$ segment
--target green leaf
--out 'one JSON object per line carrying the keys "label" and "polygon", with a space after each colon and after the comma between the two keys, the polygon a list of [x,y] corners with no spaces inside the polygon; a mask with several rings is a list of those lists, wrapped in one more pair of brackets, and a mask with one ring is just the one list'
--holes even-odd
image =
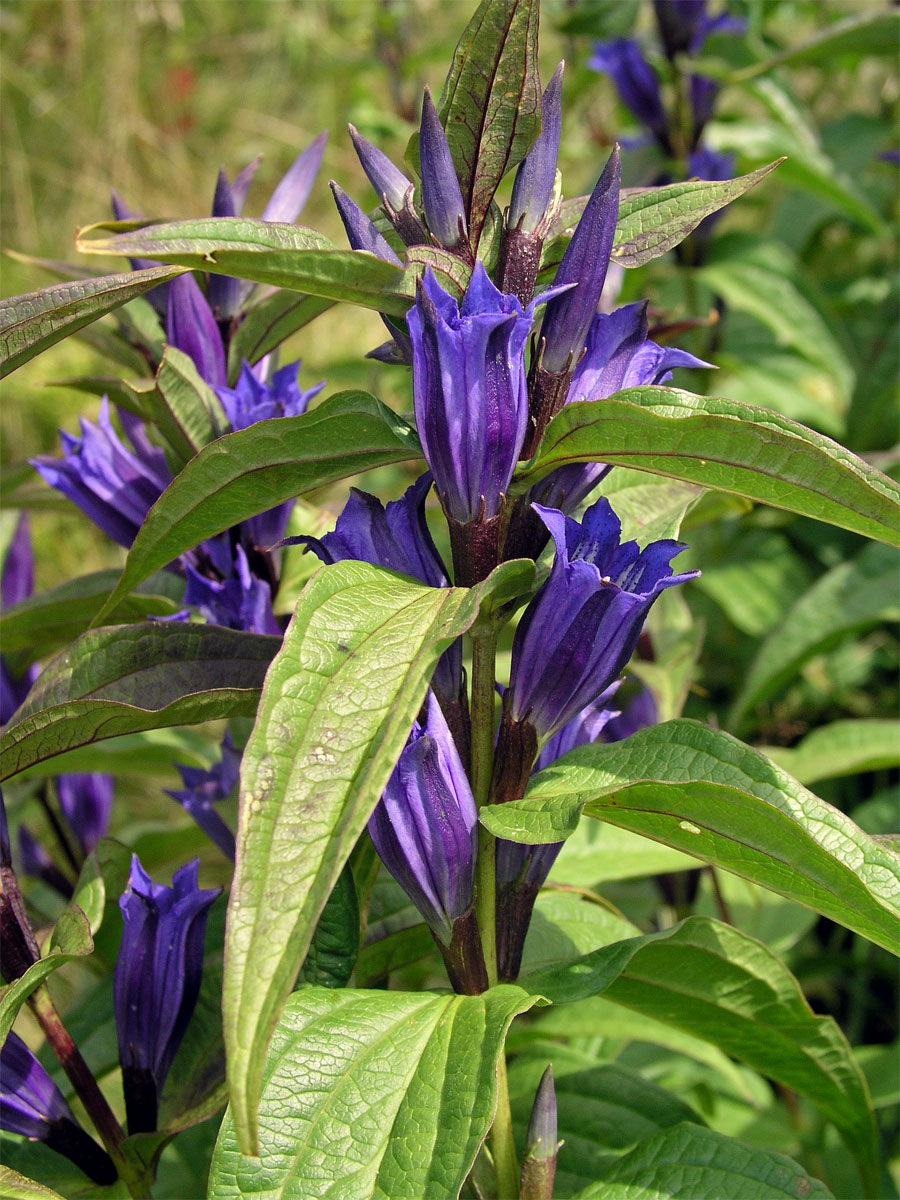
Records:
{"label": "green leaf", "polygon": [[793,748],[771,746],[761,747],[761,751],[804,784],[898,766],[900,762],[900,722],[887,719],[857,719],[837,721],[814,730]]}
{"label": "green leaf", "polygon": [[334,301],[322,297],[302,295],[290,290],[279,290],[250,308],[230,341],[228,349],[228,377],[231,385],[237,380],[243,359],[253,365],[287,338],[333,306]]}
{"label": "green leaf", "polygon": [[368,393],[351,391],[335,394],[311,412],[298,416],[260,421],[246,429],[222,437],[203,449],[181,472],[152,507],[131,548],[121,578],[98,617],[101,621],[119,600],[154,571],[218,533],[302,493],[371,468],[416,457],[420,452],[413,431],[391,411]]}
{"label": "green leaf", "polygon": [[[97,615],[121,574],[116,569],[93,573],[59,585],[3,611],[3,653],[9,655],[22,651],[43,656],[50,650],[70,642],[87,628]],[[109,614],[110,623],[122,624],[143,620],[149,616],[170,616],[179,609],[176,602],[164,595],[137,593],[122,599]]]}
{"label": "green leaf", "polygon": [[96,935],[102,924],[108,899],[116,899],[125,889],[129,875],[131,852],[122,843],[110,838],[102,838],[94,849],[85,859],[71,900],[83,913],[89,924],[91,935]]}
{"label": "green leaf", "polygon": [[268,673],[256,725],[244,753],[236,868],[230,902],[223,1004],[233,1117],[242,1149],[255,1153],[257,1099],[265,1046],[306,953],[318,916],[388,779],[424,697],[426,686],[440,654],[473,623],[482,604],[521,564],[504,564],[476,589],[434,589],[364,563],[347,561],[320,568],[301,594],[281,650]]}
{"label": "green leaf", "polygon": [[395,932],[370,943],[361,949],[356,965],[356,978],[358,986],[369,988],[376,986],[386,979],[392,971],[398,970],[435,952],[435,944],[425,924],[419,924]]}
{"label": "green leaf", "polygon": [[806,40],[777,53],[769,58],[739,70],[730,76],[729,82],[742,82],[767,73],[785,64],[801,62],[806,63],[847,55],[852,57],[882,54],[894,55],[900,33],[900,13],[873,10],[866,13],[830,23]]}
{"label": "green leaf", "polygon": [[[752,188],[784,161],[779,159],[744,176],[724,181],[695,180],[650,188],[627,189],[622,192],[611,259],[625,267],[637,267],[660,256],[683,241],[705,218],[726,206]],[[565,201],[542,253],[541,272],[559,264],[588,198],[584,196]]]}
{"label": "green leaf", "polygon": [[266,669],[281,644],[279,638],[234,631],[212,625],[156,622],[112,627],[87,632],[48,665],[1,737],[3,779],[45,759],[90,742],[131,732],[235,716],[253,716]]}
{"label": "green leaf", "polygon": [[555,964],[567,962],[601,946],[638,935],[640,931],[621,915],[603,905],[574,893],[551,890],[543,890],[537,899],[523,950],[522,969],[525,973]]}
{"label": "green leaf", "polygon": [[[554,1196],[573,1196],[607,1174],[618,1155],[660,1130],[685,1122],[701,1123],[700,1117],[687,1105],[653,1083],[618,1065],[585,1066],[582,1070],[566,1070],[565,1058],[562,1064],[553,1061],[558,1120],[558,1137],[562,1143],[557,1160]],[[524,1148],[527,1127],[535,1095],[546,1060],[537,1055],[521,1064],[517,1059],[510,1070],[509,1079],[512,1112],[518,1144]]]}
{"label": "green leaf", "polygon": [[551,421],[534,458],[514,478],[509,495],[519,495],[555,468],[573,462],[599,461],[633,467],[731,493],[820,520],[893,544],[900,544],[900,489],[895,482],[833,441],[775,413],[719,397],[700,397],[672,388],[646,387],[625,390],[608,399],[567,404]]}
{"label": "green leaf", "polygon": [[117,228],[117,223],[102,222],[80,230],[75,244],[84,253],[145,257],[195,270],[238,277],[334,301],[344,300],[402,317],[412,301],[413,293],[404,281],[402,269],[368,252],[338,249],[324,236],[302,226],[242,218],[219,217],[168,222],[102,236],[102,232]]}
{"label": "green leaf", "polygon": [[719,547],[715,558],[708,566],[705,560],[702,573],[695,585],[715,601],[738,630],[755,638],[765,634],[778,624],[813,580],[810,568],[785,535],[770,529],[745,529],[729,544]]}
{"label": "green leaf", "polygon": [[471,244],[477,245],[484,219],[498,185],[507,171],[525,157],[541,127],[541,91],[537,65],[539,6],[532,0],[483,0],[459,39],[437,110],[445,129],[467,212]]}
{"label": "green leaf", "polygon": [[825,303],[805,276],[804,269],[785,246],[736,232],[717,240],[708,262],[696,272],[697,278],[726,301],[730,308],[750,315],[771,331],[779,345],[819,368],[829,392],[828,401],[830,407],[841,413],[846,411],[853,393],[854,371]]}
{"label": "green leaf", "polygon": [[592,889],[603,883],[695,868],[698,861],[678,851],[611,825],[592,821],[582,821],[566,842],[551,870],[549,882],[583,888]]}
{"label": "green leaf", "polygon": [[305,984],[342,988],[346,986],[353,972],[359,948],[360,918],[356,889],[349,864],[345,864],[319,918],[305,959],[300,969],[298,981]]}
{"label": "green leaf", "polygon": [[0,1046],[5,1040],[19,1010],[28,998],[52,972],[73,959],[84,957],[92,953],[93,945],[90,927],[84,913],[75,904],[70,904],[58,918],[51,933],[46,953],[29,967],[23,975],[0,991]]}
{"label": "green leaf", "polygon": [[417,1200],[457,1196],[492,1121],[495,1105],[496,1065],[510,1021],[532,1003],[518,987],[503,985],[477,997],[427,993],[373,992],[311,988],[290,995],[272,1039],[260,1102],[261,1159],[242,1156],[232,1108],[225,1117],[210,1169],[209,1200],[260,1195],[260,1191],[304,1198],[340,1196],[341,1200]]}
{"label": "green leaf", "polygon": [[[509,814],[482,813],[484,823],[505,823],[510,840],[538,839],[540,821],[557,822],[553,810],[565,805],[569,813],[580,803],[587,815],[636,832],[724,868],[825,915],[897,954],[900,931],[900,860],[857,828],[849,818],[814,795],[759,753],[728,735],[693,721],[679,720],[639,731],[623,742],[578,748],[534,776],[523,800],[503,806]],[[522,832],[512,824],[521,810]]]}
{"label": "green leaf", "polygon": [[59,1193],[22,1175],[18,1172],[6,1166],[0,1165],[0,1193],[8,1200],[63,1200]]}
{"label": "green leaf", "polygon": [[0,301],[0,377],[4,377],[54,344],[146,291],[183,273],[174,267],[154,267],[143,270],[66,282]]}
{"label": "green leaf", "polygon": [[695,484],[682,482],[627,469],[621,469],[611,473],[603,480],[597,493],[607,497],[622,524],[622,540],[636,540],[642,548],[652,541],[664,539],[677,539],[684,516],[703,496],[704,489]]}
{"label": "green leaf", "polygon": [[692,917],[665,931],[609,946],[566,966],[547,969],[520,979],[520,986],[560,1004],[598,993],[615,1002],[704,1038],[728,1054],[810,1100],[835,1126],[857,1160],[868,1195],[877,1192],[878,1162],[875,1125],[865,1081],[840,1028],[832,1018],[814,1015],[799,985],[777,956],[733,927],[706,918]]}
{"label": "green leaf", "polygon": [[214,391],[201,377],[192,359],[174,346],[166,345],[157,373],[154,390],[141,396],[147,415],[158,427],[175,452],[186,462],[195,456],[203,447],[230,428],[221,403]]}
{"label": "green leaf", "polygon": [[744,677],[743,684],[729,715],[729,726],[738,728],[755,706],[787,683],[813,655],[832,647],[849,633],[862,630],[880,622],[899,619],[900,609],[896,588],[897,555],[885,546],[868,546],[853,560],[841,563],[824,574],[798,601],[763,643]]}
{"label": "green leaf", "polygon": [[662,1130],[641,1142],[589,1188],[580,1193],[580,1200],[718,1200],[726,1196],[731,1200],[827,1200],[833,1195],[823,1184],[786,1156],[753,1146],[697,1125],[685,1123]]}

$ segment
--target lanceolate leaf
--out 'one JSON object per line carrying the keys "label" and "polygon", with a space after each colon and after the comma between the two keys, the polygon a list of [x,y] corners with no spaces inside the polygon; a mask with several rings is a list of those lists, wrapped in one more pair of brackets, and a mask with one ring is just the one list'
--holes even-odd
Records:
{"label": "lanceolate leaf", "polygon": [[668,1200],[719,1200],[723,1197],[751,1197],[756,1200],[830,1200],[832,1192],[787,1156],[760,1148],[694,1124],[683,1123],[663,1130],[643,1140],[591,1186],[580,1193],[580,1200],[641,1200],[664,1196]]}
{"label": "lanceolate leaf", "polygon": [[107,222],[81,229],[76,243],[82,252],[146,257],[196,270],[239,277],[331,300],[344,300],[402,317],[412,301],[413,293],[401,292],[403,270],[366,252],[339,249],[322,235],[300,226],[240,218],[195,219],[151,225],[125,232],[101,234],[110,228]]}
{"label": "lanceolate leaf", "polygon": [[237,862],[229,910],[223,1002],[232,1112],[241,1149],[256,1154],[257,1132],[256,1109],[266,1044],[307,950],[319,913],[384,787],[423,700],[428,679],[441,652],[473,623],[482,601],[518,567],[507,563],[476,589],[433,589],[363,563],[347,561],[321,568],[302,592],[282,647],[268,674],[258,719],[243,756]]}
{"label": "lanceolate leaf", "polygon": [[700,397],[672,388],[648,387],[623,390],[607,400],[570,403],[551,421],[535,456],[514,480],[509,493],[519,495],[555,468],[572,462],[597,461],[630,466],[730,493],[834,524],[893,545],[900,544],[900,489],[895,482],[827,437],[818,434],[774,412],[719,397]]}
{"label": "lanceolate leaf", "polygon": [[223,530],[305,492],[371,468],[415,457],[420,453],[415,435],[403,421],[367,392],[343,392],[329,398],[321,406],[301,416],[266,420],[221,438],[204,448],[179,474],[150,511],[130,551],[122,576],[98,619],[102,619],[123,596],[154,571]]}
{"label": "lanceolate leaf", "polygon": [[[691,180],[654,188],[626,189],[622,193],[611,259],[626,267],[637,267],[661,255],[680,243],[708,216],[726,206],[756,185],[784,160],[779,159],[744,176],[724,181]],[[541,263],[542,271],[554,266],[560,261],[587,200],[586,196],[564,202],[555,226],[555,234],[545,243]]]}
{"label": "lanceolate leaf", "polygon": [[254,713],[265,671],[280,645],[279,638],[234,631],[211,625],[151,622],[88,631],[46,667],[21,708],[2,733],[2,779],[64,751],[119,734]]}
{"label": "lanceolate leaf", "polygon": [[[641,730],[626,741],[577,749],[535,776],[522,802],[483,810],[482,821],[495,832],[518,841],[551,841],[565,833],[558,820],[566,809],[571,828],[581,804],[585,814],[643,835],[731,871],[833,919],[897,954],[900,939],[900,858],[862,832],[849,818],[814,795],[760,754],[729,735],[693,721],[679,720]],[[539,820],[552,819],[554,837],[544,837]],[[522,810],[517,829],[515,808]]]}
{"label": "lanceolate leaf", "polygon": [[539,7],[535,0],[483,0],[458,42],[438,108],[467,207],[470,236],[476,245],[491,200],[503,175],[526,155],[540,129],[541,90],[537,66],[537,47]]}
{"label": "lanceolate leaf", "polygon": [[182,270],[171,265],[143,270],[64,282],[33,292],[0,301],[0,377],[4,377],[54,344],[148,290],[181,274]]}
{"label": "lanceolate leaf", "polygon": [[339,1197],[343,1200],[417,1200],[457,1196],[494,1115],[496,1065],[510,1021],[534,1002],[516,986],[502,986],[480,996],[304,988],[288,998],[271,1043],[260,1104],[261,1158],[244,1157],[234,1121],[234,1106],[226,1115],[211,1164],[209,1200],[226,1200],[246,1196]]}
{"label": "lanceolate leaf", "polygon": [[[49,651],[69,642],[85,631],[97,614],[119,577],[120,572],[112,569],[86,575],[38,594],[3,611],[3,652],[7,657],[26,650],[32,656],[45,656]],[[148,592],[134,594],[126,598],[110,613],[111,623],[121,624],[142,620],[149,616],[169,616],[178,610],[177,602],[165,595]]]}
{"label": "lanceolate leaf", "polygon": [[0,1192],[10,1200],[63,1200],[59,1193],[21,1174],[17,1171],[9,1167],[0,1165]]}
{"label": "lanceolate leaf", "polygon": [[335,301],[317,296],[303,295],[291,290],[279,290],[252,307],[246,314],[229,343],[228,376],[231,383],[237,379],[242,361],[246,359],[252,365],[283,342],[288,337],[331,307]]}
{"label": "lanceolate leaf", "polygon": [[765,747],[763,751],[781,767],[806,785],[821,779],[831,779],[868,771],[900,766],[900,722],[888,719],[856,719],[838,721],[816,728],[794,747]]}
{"label": "lanceolate leaf", "polygon": [[166,345],[157,374],[155,390],[145,395],[144,400],[148,413],[177,454],[186,462],[196,455],[201,449],[228,428],[228,421],[217,395],[201,377],[192,359],[174,346]]}
{"label": "lanceolate leaf", "polygon": [[900,618],[900,603],[897,592],[897,555],[883,546],[868,546],[853,560],[839,564],[820,578],[799,600],[761,646],[743,681],[743,686],[730,713],[729,724],[737,729],[756,704],[778,690],[795,675],[800,666],[815,654],[835,645],[842,637],[881,622]]}
{"label": "lanceolate leaf", "polygon": [[549,968],[521,978],[519,985],[558,1004],[596,994],[704,1038],[735,1058],[812,1101],[837,1128],[858,1163],[867,1195],[878,1192],[878,1162],[875,1125],[865,1080],[840,1029],[833,1019],[813,1014],[796,980],[771,950],[732,927],[705,917],[691,917],[667,931],[617,943],[561,967]]}

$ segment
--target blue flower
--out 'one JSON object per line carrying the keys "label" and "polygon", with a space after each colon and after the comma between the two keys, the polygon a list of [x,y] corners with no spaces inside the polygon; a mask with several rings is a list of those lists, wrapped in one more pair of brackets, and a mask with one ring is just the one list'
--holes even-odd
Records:
{"label": "blue flower", "polygon": [[204,932],[208,911],[220,889],[200,890],[197,883],[197,860],[175,871],[171,887],[153,883],[133,854],[129,884],[119,903],[125,927],[114,973],[114,1007],[129,1133],[148,1132],[156,1128],[158,1101],[165,1080],[196,1006],[202,977]]}
{"label": "blue flower", "polygon": [[109,1185],[117,1180],[117,1172],[110,1158],[77,1122],[63,1096],[41,1064],[18,1035],[10,1031],[0,1051],[0,1129],[33,1140],[42,1141],[52,1150],[67,1157],[98,1184]]}
{"label": "blue flower", "polygon": [[238,783],[241,754],[234,746],[230,734],[226,733],[222,744],[220,761],[208,770],[176,764],[184,786],[182,790],[167,790],[167,794],[179,802],[226,857],[233,861],[235,856],[235,840],[234,835],[214,806],[216,802],[228,797]]}
{"label": "blue flower", "polygon": [[608,42],[597,42],[587,66],[610,76],[623,103],[653,134],[665,153],[671,153],[668,119],[663,103],[656,74],[645,58],[637,42],[628,38],[619,38]]}
{"label": "blue flower", "polygon": [[528,724],[542,741],[561,729],[615,680],[631,657],[649,609],[663,590],[697,576],[696,571],[673,575],[668,561],[685,547],[669,539],[652,543],[640,550],[636,542],[620,543],[621,524],[605,498],[601,498],[586,512],[582,524],[556,510],[534,506],[555,541],[556,553],[550,575],[524,612],[514,637],[510,683],[505,699],[505,712],[514,724]]}

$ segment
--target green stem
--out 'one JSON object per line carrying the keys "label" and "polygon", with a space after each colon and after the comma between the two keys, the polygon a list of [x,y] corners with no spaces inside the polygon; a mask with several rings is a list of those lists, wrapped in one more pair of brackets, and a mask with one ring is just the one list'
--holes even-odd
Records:
{"label": "green stem", "polygon": [[[472,780],[474,797],[479,810],[489,801],[493,767],[493,751],[495,720],[495,675],[496,631],[473,638],[471,711]],[[497,1106],[490,1136],[497,1182],[497,1195],[502,1200],[518,1200],[518,1168],[513,1138],[505,1056],[501,1049],[497,1065]],[[479,844],[476,883],[476,911],[489,985],[497,984],[496,920],[495,903],[495,838],[483,827],[479,827]]]}
{"label": "green stem", "polygon": [[[493,764],[496,633],[492,632],[472,638],[471,750],[473,795],[479,810],[488,802]],[[480,825],[476,881],[476,898],[475,907],[487,973],[490,987],[497,983],[496,922],[495,909],[495,866],[494,837]]]}
{"label": "green stem", "polygon": [[494,1160],[496,1175],[498,1200],[518,1200],[519,1192],[519,1173],[512,1130],[512,1125],[505,1057],[505,1052],[501,1049],[497,1066],[497,1102],[496,1113],[491,1130],[491,1148]]}

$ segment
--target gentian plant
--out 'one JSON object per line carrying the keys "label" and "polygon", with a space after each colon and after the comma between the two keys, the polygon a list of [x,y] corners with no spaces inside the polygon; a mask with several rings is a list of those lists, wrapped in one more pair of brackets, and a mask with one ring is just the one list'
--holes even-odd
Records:
{"label": "gentian plant", "polygon": [[[532,1200],[567,1197],[877,1196],[882,1185],[879,1134],[866,1075],[833,1016],[815,1014],[785,960],[746,926],[732,889],[849,931],[875,955],[898,950],[900,870],[897,854],[736,734],[761,694],[756,665],[731,716],[699,687],[684,718],[703,634],[689,599],[723,586],[712,551],[714,521],[758,506],[896,545],[899,489],[868,460],[771,409],[681,389],[716,365],[676,344],[657,295],[611,306],[608,277],[658,259],[773,170],[623,190],[619,146],[608,143],[585,168],[590,190],[572,195],[558,168],[566,132],[564,64],[540,82],[537,0],[483,0],[462,33],[440,96],[426,88],[402,166],[350,125],[349,142],[376,197],[361,204],[362,176],[330,184],[350,249],[295,221],[313,185],[325,138],[299,156],[258,220],[241,215],[253,169],[218,177],[211,218],[158,221],[134,215],[117,197],[114,220],[80,230],[79,249],[128,259],[132,270],[92,277],[74,302],[69,283],[6,302],[5,372],[108,313],[114,343],[137,352],[143,376],[105,381],[99,416],[32,461],[44,498],[71,505],[122,551],[125,566],[35,593],[24,518],[11,530],[4,566],[3,775],[19,850],[1,838],[3,1184],[11,1195],[160,1196],[204,1186],[211,1200],[251,1195]],[[298,362],[278,366],[280,343],[340,302],[379,313],[389,337],[365,364],[370,378],[402,378],[404,403],[300,382]],[[594,57],[667,156],[696,153],[719,84],[691,73],[689,113],[673,128],[654,71],[631,39],[598,47]],[[716,30],[739,36],[738,24],[688,0],[654,4],[665,56],[675,72]],[[720,1114],[715,1088],[773,1106],[802,1132],[783,1144]],[[812,1146],[812,1123],[846,1148],[841,1175]],[[146,776],[132,823],[127,789],[110,780],[139,766]],[[143,819],[147,792],[172,796],[163,826]],[[648,908],[615,883],[643,877]],[[862,604],[844,577],[829,603]],[[53,986],[57,969],[71,975],[77,1003]],[[177,1171],[193,1154],[204,1159],[187,1184]]]}

